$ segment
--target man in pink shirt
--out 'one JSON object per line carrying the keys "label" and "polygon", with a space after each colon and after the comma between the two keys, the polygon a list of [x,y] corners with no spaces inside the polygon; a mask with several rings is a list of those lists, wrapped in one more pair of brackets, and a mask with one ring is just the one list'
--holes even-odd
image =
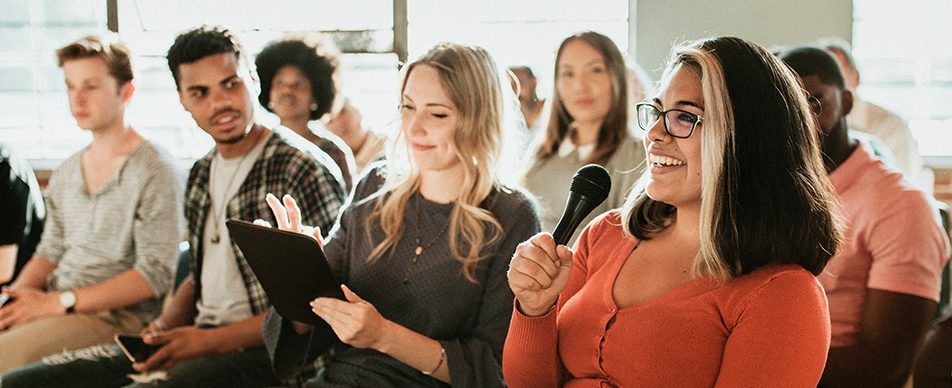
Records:
{"label": "man in pink shirt", "polygon": [[934,316],[939,295],[941,274],[947,258],[948,244],[941,229],[937,212],[924,193],[912,185],[899,174],[887,168],[848,136],[847,115],[852,108],[853,96],[844,85],[844,79],[834,57],[821,48],[802,46],[781,53],[780,58],[799,74],[811,99],[820,126],[824,161],[839,202],[846,240],[818,278],[824,287],[829,301],[832,331],[831,350],[820,386],[856,386],[901,387],[908,378],[915,355]]}

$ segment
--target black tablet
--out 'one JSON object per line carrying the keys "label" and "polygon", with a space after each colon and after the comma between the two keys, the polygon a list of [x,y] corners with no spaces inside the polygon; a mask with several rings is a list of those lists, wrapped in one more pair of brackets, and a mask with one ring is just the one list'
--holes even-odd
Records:
{"label": "black tablet", "polygon": [[328,326],[322,319],[313,313],[309,303],[317,297],[332,297],[344,300],[345,298],[338,282],[334,276],[319,244],[312,236],[256,225],[250,222],[229,219],[226,224],[232,239],[238,246],[275,309],[282,317],[316,326]]}

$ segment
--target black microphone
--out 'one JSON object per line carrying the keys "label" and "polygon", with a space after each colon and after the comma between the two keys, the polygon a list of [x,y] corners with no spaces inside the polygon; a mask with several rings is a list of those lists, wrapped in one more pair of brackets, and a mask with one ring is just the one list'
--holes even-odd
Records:
{"label": "black microphone", "polygon": [[611,187],[611,181],[608,171],[602,166],[595,164],[589,164],[579,169],[573,177],[565,209],[552,235],[557,245],[565,245],[570,239],[576,229],[585,217],[608,197]]}

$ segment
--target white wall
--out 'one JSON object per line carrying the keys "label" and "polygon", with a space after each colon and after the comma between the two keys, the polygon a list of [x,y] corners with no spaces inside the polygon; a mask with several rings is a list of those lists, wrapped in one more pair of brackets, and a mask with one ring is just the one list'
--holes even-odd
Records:
{"label": "white wall", "polygon": [[751,40],[767,47],[806,43],[825,37],[839,37],[851,42],[853,17],[852,0],[630,0],[630,17],[634,22],[630,31],[629,52],[635,54],[635,59],[649,74],[652,79],[657,80],[673,43],[710,36],[731,35]]}

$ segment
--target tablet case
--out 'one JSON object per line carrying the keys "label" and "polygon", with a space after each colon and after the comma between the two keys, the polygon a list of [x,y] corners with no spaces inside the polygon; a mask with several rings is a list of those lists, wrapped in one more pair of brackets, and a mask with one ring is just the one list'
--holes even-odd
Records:
{"label": "tablet case", "polygon": [[231,219],[226,222],[231,238],[238,246],[275,309],[282,317],[320,327],[330,327],[322,319],[313,313],[309,303],[318,297],[331,297],[345,300],[344,295],[318,243],[312,236],[256,225],[249,222]]}

